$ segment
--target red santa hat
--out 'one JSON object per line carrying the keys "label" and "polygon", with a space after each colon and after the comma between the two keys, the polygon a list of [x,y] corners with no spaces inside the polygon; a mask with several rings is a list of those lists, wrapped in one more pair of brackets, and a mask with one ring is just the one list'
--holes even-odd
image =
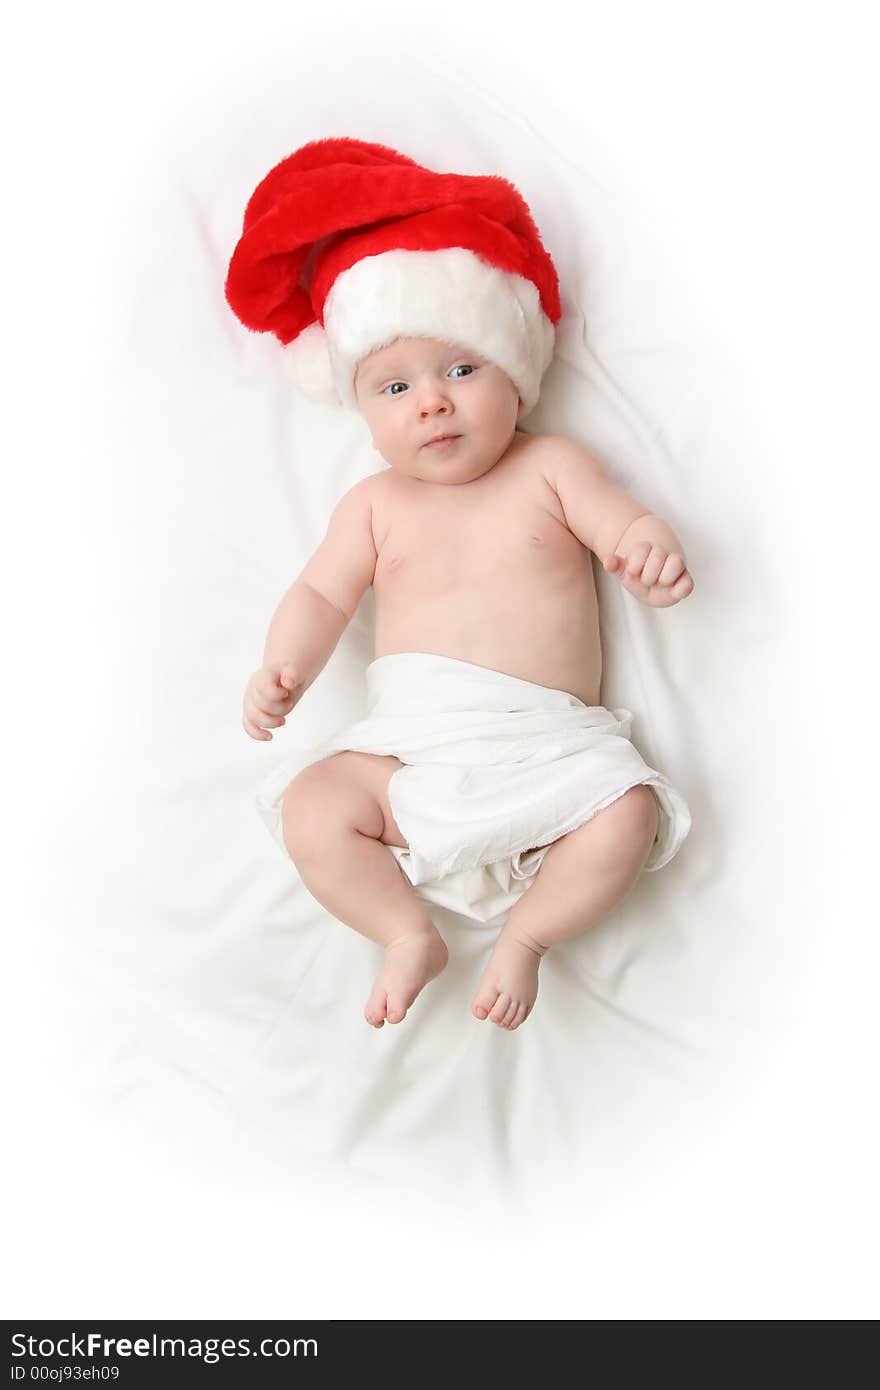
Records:
{"label": "red santa hat", "polygon": [[521,194],[503,177],[436,173],[386,146],[346,138],[311,141],[277,164],[257,186],[246,207],[242,232],[230,262],[225,288],[228,305],[249,330],[274,333],[284,347],[295,383],[311,398],[355,408],[354,377],[359,360],[399,337],[432,337],[458,344],[490,359],[507,373],[522,397],[521,417],[536,405],[543,375],[551,360],[561,308],[556,270]]}

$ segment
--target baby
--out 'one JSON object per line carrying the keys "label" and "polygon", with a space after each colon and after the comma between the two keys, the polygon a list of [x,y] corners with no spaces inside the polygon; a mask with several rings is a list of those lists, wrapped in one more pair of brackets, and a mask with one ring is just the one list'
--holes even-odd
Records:
{"label": "baby", "polygon": [[248,328],[274,332],[286,348],[301,389],[359,411],[388,467],[353,486],[335,507],[324,539],[282,599],[269,628],[261,668],[248,680],[242,722],[251,738],[269,741],[319,675],[369,586],[375,596],[375,658],[367,673],[371,719],[340,735],[330,756],[316,756],[287,782],[283,766],[270,799],[271,825],[311,894],[334,916],[383,948],[383,959],[364,1010],[369,1024],[400,1023],[424,986],[444,969],[449,952],[426,907],[456,869],[463,894],[489,882],[490,918],[499,904],[508,912],[472,1000],[472,1015],[513,1032],[534,1008],[543,953],[600,922],[646,869],[668,862],[687,832],[690,814],[670,782],[645,764],[628,739],[629,711],[608,712],[599,703],[602,661],[592,555],[637,599],[653,607],[672,607],[694,590],[681,542],[666,523],[616,485],[584,446],[561,435],[524,433],[518,425],[536,402],[561,310],[555,269],[520,194],[505,179],[432,173],[390,148],[347,139],[311,142],[275,167],[252,195],[225,288],[230,305]]}
{"label": "baby", "polygon": [[[369,585],[375,594],[376,657],[399,652],[436,652],[575,694],[587,706],[599,705],[601,658],[592,551],[637,599],[656,607],[671,607],[694,589],[681,543],[668,525],[615,485],[584,447],[562,436],[524,434],[515,429],[520,400],[515,386],[497,365],[441,340],[406,338],[372,353],[358,365],[355,384],[359,407],[389,468],[356,484],[337,505],[324,540],[281,602],[269,629],[262,668],[250,678],[244,700],[243,726],[254,739],[269,739],[319,674]],[[384,958],[364,1013],[374,1027],[401,1021],[421,989],[447,965],[448,948],[384,845],[407,845],[388,806],[387,781],[402,765],[397,758],[345,751],[304,769],[290,784],[283,806],[284,841],[307,888],[333,915],[384,947]],[[513,1031],[527,1018],[537,997],[539,960],[549,947],[582,932],[606,914],[636,880],[655,838],[659,816],[655,794],[642,783],[551,846],[531,888],[512,908],[472,1000],[473,1015]]]}

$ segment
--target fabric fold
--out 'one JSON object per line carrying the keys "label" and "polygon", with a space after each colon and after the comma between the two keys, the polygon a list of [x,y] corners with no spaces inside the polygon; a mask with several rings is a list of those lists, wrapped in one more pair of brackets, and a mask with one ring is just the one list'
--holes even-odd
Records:
{"label": "fabric fold", "polygon": [[410,848],[396,856],[414,884],[507,861],[518,870],[522,853],[548,845],[588,820],[634,786],[644,784],[653,788],[661,812],[657,835],[644,869],[658,870],[674,856],[690,828],[691,818],[686,802],[664,775],[647,765],[629,739],[632,716],[628,710],[586,705],[574,695],[450,657],[418,652],[381,656],[366,668],[367,715],[316,748],[287,757],[262,784],[257,797],[258,810],[281,847],[281,799],[295,772],[334,753],[350,750],[397,757],[404,765],[389,780],[388,794],[392,812]]}

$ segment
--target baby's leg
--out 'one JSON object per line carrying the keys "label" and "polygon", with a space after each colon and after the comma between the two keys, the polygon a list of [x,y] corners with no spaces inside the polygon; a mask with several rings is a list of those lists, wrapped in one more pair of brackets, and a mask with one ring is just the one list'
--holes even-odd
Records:
{"label": "baby's leg", "polygon": [[589,821],[556,841],[547,852],[532,885],[514,905],[497,941],[472,1003],[472,1011],[479,1020],[487,1019],[511,1031],[527,1018],[537,995],[539,961],[550,946],[579,935],[602,919],[615,904],[621,900],[636,881],[654,843],[659,816],[656,799],[649,787],[640,785],[630,789]]}
{"label": "baby's leg", "polygon": [[282,804],[284,842],[308,891],[334,916],[385,949],[385,958],[365,1009],[365,1017],[374,1027],[400,1022],[424,985],[445,967],[449,953],[427,912],[386,845],[408,846],[394,820],[387,797],[388,781],[403,764],[396,758],[345,751],[305,768],[288,786]]}

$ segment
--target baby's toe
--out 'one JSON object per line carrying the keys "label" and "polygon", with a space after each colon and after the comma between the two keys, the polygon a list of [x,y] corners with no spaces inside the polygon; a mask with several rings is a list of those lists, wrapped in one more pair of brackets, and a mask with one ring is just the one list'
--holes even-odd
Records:
{"label": "baby's toe", "polygon": [[489,1020],[501,1026],[505,1017],[510,1007],[511,1001],[510,995],[502,992],[498,996],[496,1003],[489,1015]]}
{"label": "baby's toe", "polygon": [[515,1030],[525,1019],[528,1015],[529,1009],[525,1003],[521,1002],[517,1004],[515,1012],[506,1022],[506,1027],[511,1031]]}
{"label": "baby's toe", "polygon": [[472,1003],[472,1011],[479,1020],[484,1021],[489,1015],[499,998],[498,988],[490,984],[481,984]]}
{"label": "baby's toe", "polygon": [[389,1023],[399,1023],[406,1015],[407,1009],[411,1000],[407,999],[402,995],[397,995],[389,993],[387,997],[387,1005],[386,1016]]}
{"label": "baby's toe", "polygon": [[387,996],[385,991],[376,989],[371,995],[365,1008],[364,1013],[367,1022],[376,1028],[382,1028],[387,1011]]}
{"label": "baby's toe", "polygon": [[510,1028],[514,1026],[513,1021],[519,1009],[520,1005],[518,999],[512,998],[506,1011],[500,1021],[500,1026],[506,1028]]}

